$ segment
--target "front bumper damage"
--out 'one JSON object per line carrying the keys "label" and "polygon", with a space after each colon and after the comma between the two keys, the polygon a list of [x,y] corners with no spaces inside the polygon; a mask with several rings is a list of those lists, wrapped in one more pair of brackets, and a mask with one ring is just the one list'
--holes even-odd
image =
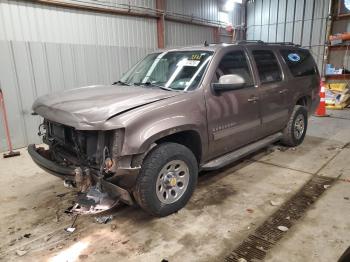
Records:
{"label": "front bumper damage", "polygon": [[35,163],[40,167],[49,173],[62,179],[70,182],[78,187],[80,192],[78,193],[76,202],[70,211],[74,213],[87,214],[96,214],[115,207],[120,201],[133,206],[134,202],[129,191],[111,182],[104,178],[99,176],[97,172],[88,168],[62,166],[49,159],[48,151],[41,147],[37,147],[33,144],[28,146],[29,154]]}

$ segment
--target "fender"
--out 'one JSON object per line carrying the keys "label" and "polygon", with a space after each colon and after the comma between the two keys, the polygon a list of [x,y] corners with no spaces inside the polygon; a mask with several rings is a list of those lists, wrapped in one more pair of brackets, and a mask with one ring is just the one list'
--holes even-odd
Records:
{"label": "fender", "polygon": [[121,156],[140,154],[145,153],[153,143],[162,138],[172,134],[184,131],[195,131],[199,136],[201,140],[202,152],[203,157],[207,151],[208,143],[205,102],[203,98],[203,89],[199,89],[189,92],[184,92],[179,95],[147,105],[132,110],[114,118],[110,119],[108,125],[114,125],[114,123],[119,123],[124,127],[125,131],[124,139],[121,154]]}

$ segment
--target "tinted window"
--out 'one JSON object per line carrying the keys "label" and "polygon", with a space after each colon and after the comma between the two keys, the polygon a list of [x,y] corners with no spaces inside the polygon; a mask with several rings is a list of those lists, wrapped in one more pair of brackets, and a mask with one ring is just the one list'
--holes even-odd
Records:
{"label": "tinted window", "polygon": [[276,58],[272,51],[264,50],[257,50],[252,52],[256,63],[261,83],[266,83],[280,81],[282,80],[281,70],[279,66]]}
{"label": "tinted window", "polygon": [[216,71],[216,75],[217,81],[222,75],[235,74],[241,76],[245,81],[247,86],[249,86],[253,85],[253,81],[251,75],[247,61],[245,53],[242,51],[234,51],[225,55],[222,59]]}
{"label": "tinted window", "polygon": [[312,56],[309,51],[305,50],[280,50],[280,52],[283,58],[290,70],[293,76],[298,77],[310,75],[315,75],[317,72],[316,64],[315,63]]}

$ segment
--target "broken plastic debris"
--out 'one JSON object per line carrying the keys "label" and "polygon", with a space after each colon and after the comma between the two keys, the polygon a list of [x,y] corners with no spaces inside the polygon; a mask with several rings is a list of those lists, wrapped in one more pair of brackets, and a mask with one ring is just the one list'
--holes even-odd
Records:
{"label": "broken plastic debris", "polygon": [[75,231],[76,227],[74,227],[75,224],[78,217],[78,213],[74,218],[73,222],[71,226],[64,229],[66,232],[73,233]]}
{"label": "broken plastic debris", "polygon": [[69,228],[65,228],[66,233],[67,232],[72,233],[74,232],[76,228],[74,227],[67,227]]}
{"label": "broken plastic debris", "polygon": [[102,224],[106,224],[107,223],[113,219],[113,216],[111,215],[109,216],[103,216],[95,217],[95,221],[98,223]]}
{"label": "broken plastic debris", "polygon": [[279,226],[277,227],[280,231],[284,232],[288,231],[288,228],[284,226]]}
{"label": "broken plastic debris", "polygon": [[323,187],[326,189],[330,187],[330,185],[324,185]]}
{"label": "broken plastic debris", "polygon": [[281,204],[279,201],[270,200],[270,204],[273,206],[277,206]]}
{"label": "broken plastic debris", "polygon": [[21,256],[25,255],[28,251],[24,250],[16,250],[16,254],[19,256]]}

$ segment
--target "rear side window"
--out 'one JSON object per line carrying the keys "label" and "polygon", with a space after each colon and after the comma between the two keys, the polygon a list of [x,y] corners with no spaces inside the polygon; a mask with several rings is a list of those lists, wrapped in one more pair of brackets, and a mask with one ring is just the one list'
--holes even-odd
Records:
{"label": "rear side window", "polygon": [[313,58],[309,51],[305,50],[280,50],[280,52],[285,62],[289,68],[291,72],[294,77],[299,77],[318,74],[317,73],[317,68]]}
{"label": "rear side window", "polygon": [[252,52],[256,63],[258,72],[261,83],[266,83],[277,82],[282,80],[282,76],[280,67],[277,61],[276,57],[272,51],[266,50],[256,50]]}

